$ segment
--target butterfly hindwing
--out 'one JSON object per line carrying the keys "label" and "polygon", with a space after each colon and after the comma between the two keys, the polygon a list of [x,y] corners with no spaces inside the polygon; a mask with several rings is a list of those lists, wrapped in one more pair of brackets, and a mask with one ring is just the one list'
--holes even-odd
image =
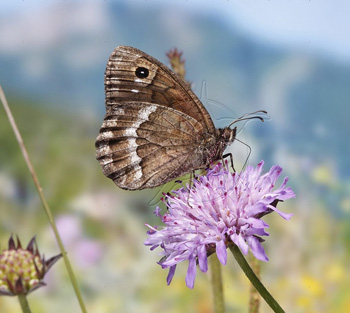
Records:
{"label": "butterfly hindwing", "polygon": [[107,113],[96,141],[97,158],[101,165],[105,175],[113,180],[119,187],[131,190],[149,188],[159,185],[185,174],[202,164],[199,148],[205,136],[205,131],[200,123],[186,114],[168,107],[150,103],[133,101],[115,105]]}

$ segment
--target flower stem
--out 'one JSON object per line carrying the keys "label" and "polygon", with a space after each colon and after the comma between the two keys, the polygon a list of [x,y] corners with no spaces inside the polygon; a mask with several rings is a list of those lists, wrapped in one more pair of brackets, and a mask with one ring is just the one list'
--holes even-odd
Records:
{"label": "flower stem", "polygon": [[224,313],[225,311],[224,298],[223,293],[222,280],[221,269],[221,265],[218,259],[214,253],[209,260],[210,260],[211,277],[214,307],[214,312],[217,313]]}
{"label": "flower stem", "polygon": [[21,308],[23,313],[31,313],[31,312],[27,299],[26,295],[20,294],[18,295],[18,299],[20,303]]}
{"label": "flower stem", "polygon": [[57,228],[51,211],[48,205],[37,176],[33,166],[30,160],[29,155],[24,144],[23,139],[18,128],[16,124],[13,116],[9,107],[4,93],[0,85],[0,99],[6,112],[9,121],[14,132],[22,153],[25,161],[30,172],[37,190],[45,212],[48,218],[50,224],[52,228],[57,242],[64,260],[65,265],[76,295],[82,311],[83,313],[87,313],[75,276],[71,265],[66,252],[62,241]]}
{"label": "flower stem", "polygon": [[[257,313],[259,312],[260,302],[260,297],[258,292],[256,288],[252,285],[250,287],[249,312],[250,313]],[[260,261],[254,257],[253,253],[249,253],[249,262],[251,265],[252,269],[260,281]]]}
{"label": "flower stem", "polygon": [[239,249],[234,243],[233,245],[229,247],[236,260],[239,265],[250,281],[259,293],[264,299],[273,311],[277,313],[285,313],[285,312],[260,281],[251,268]]}

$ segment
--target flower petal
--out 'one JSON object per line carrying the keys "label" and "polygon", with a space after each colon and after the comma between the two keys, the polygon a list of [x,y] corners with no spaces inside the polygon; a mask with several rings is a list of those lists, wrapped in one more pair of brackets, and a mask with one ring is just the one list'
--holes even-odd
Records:
{"label": "flower petal", "polygon": [[169,270],[167,278],[167,285],[171,285],[170,284],[175,273],[176,267],[176,265],[174,265],[170,267]]}
{"label": "flower petal", "polygon": [[216,250],[217,256],[221,264],[225,265],[227,260],[227,253],[226,246],[224,240],[222,240],[216,243]]}
{"label": "flower petal", "polygon": [[273,206],[269,206],[269,208],[270,208],[277,213],[283,218],[286,220],[290,220],[290,218],[295,214],[291,213],[285,213],[279,210],[275,207]]}
{"label": "flower petal", "polygon": [[194,283],[196,275],[196,259],[197,258],[193,257],[189,259],[189,263],[187,272],[185,280],[187,287],[193,289],[194,285]]}
{"label": "flower petal", "polygon": [[245,213],[248,215],[253,216],[265,211],[266,211],[267,207],[264,202],[260,202],[253,205],[250,205],[245,208]]}
{"label": "flower petal", "polygon": [[208,268],[207,254],[206,247],[205,245],[201,245],[198,249],[198,261],[199,267],[202,272],[207,272]]}
{"label": "flower petal", "polygon": [[256,258],[262,261],[266,261],[265,262],[269,260],[265,253],[265,251],[263,247],[259,241],[255,236],[252,236],[248,238],[248,244],[250,247],[252,251],[252,252]]}
{"label": "flower petal", "polygon": [[[247,255],[248,251],[249,251],[249,247],[242,236],[240,235],[236,235],[236,234],[233,236],[231,236],[232,241],[241,249],[243,254],[246,255]],[[232,238],[233,237],[235,238]]]}

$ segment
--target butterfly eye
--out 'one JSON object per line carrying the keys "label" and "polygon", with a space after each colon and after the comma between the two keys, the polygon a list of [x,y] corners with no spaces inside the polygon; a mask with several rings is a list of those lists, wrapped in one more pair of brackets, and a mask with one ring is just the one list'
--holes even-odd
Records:
{"label": "butterfly eye", "polygon": [[136,76],[139,78],[144,78],[148,77],[149,74],[149,70],[146,68],[142,67],[138,67],[135,72]]}

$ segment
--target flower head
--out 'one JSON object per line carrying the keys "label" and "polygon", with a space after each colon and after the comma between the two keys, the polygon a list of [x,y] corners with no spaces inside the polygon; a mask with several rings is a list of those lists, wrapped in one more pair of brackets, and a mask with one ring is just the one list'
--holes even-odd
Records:
{"label": "flower head", "polygon": [[171,64],[171,66],[175,73],[185,81],[186,70],[185,69],[185,61],[182,57],[183,52],[178,51],[176,48],[175,48],[166,53],[166,54]]}
{"label": "flower head", "polygon": [[40,287],[46,285],[42,280],[47,272],[51,267],[61,256],[60,254],[49,259],[46,262],[44,258],[40,256],[38,248],[36,244],[35,238],[32,238],[26,249],[23,249],[20,241],[17,236],[17,246],[12,236],[11,235],[9,242],[8,249],[1,252],[0,257],[0,295],[14,295],[23,294],[25,295]]}
{"label": "flower head", "polygon": [[226,248],[235,243],[244,254],[248,254],[249,247],[257,259],[264,261],[269,261],[261,244],[264,240],[260,237],[270,235],[264,230],[270,226],[260,218],[270,212],[275,212],[288,221],[293,214],[286,214],[276,209],[277,202],[291,198],[295,196],[294,192],[286,185],[288,178],[286,177],[280,187],[274,190],[275,183],[281,173],[282,168],[278,166],[273,166],[270,171],[262,175],[263,160],[256,167],[248,166],[246,170],[240,173],[230,173],[223,165],[218,164],[207,172],[206,176],[201,176],[194,180],[192,188],[184,187],[165,196],[163,200],[167,206],[168,212],[163,215],[156,209],[155,214],[161,218],[165,226],[161,229],[147,225],[151,229],[147,232],[149,236],[144,244],[151,247],[151,251],[159,246],[164,250],[159,254],[163,256],[159,263],[164,268],[169,268],[169,273],[167,279],[168,285],[172,281],[177,263],[188,259],[189,263],[186,279],[186,286],[193,288],[196,274],[196,264],[198,263],[201,272],[207,272],[207,257],[215,251],[218,258],[222,264],[226,264],[227,256]]}

